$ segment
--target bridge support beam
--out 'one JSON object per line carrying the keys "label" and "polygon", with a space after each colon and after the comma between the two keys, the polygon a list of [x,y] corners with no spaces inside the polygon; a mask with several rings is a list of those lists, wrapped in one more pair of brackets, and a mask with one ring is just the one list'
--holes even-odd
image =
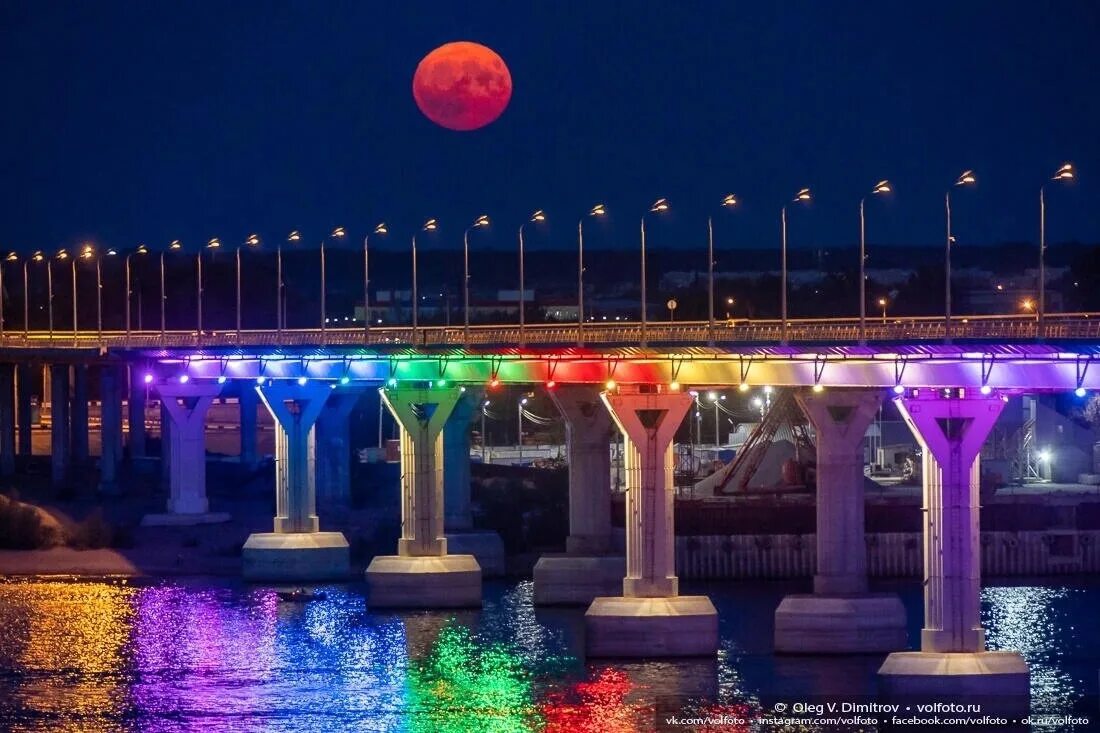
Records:
{"label": "bridge support beam", "polygon": [[15,474],[16,427],[15,422],[15,365],[6,363],[0,365],[0,476],[9,477]]}
{"label": "bridge support beam", "polygon": [[72,385],[70,415],[71,441],[72,461],[78,465],[86,463],[89,457],[89,425],[88,366],[84,364],[73,364],[72,369]]}
{"label": "bridge support beam", "polygon": [[817,565],[813,595],[791,595],[784,598],[776,611],[774,633],[775,651],[783,653],[862,653],[888,652],[906,648],[906,615],[900,600],[893,594],[869,594],[866,567],[863,439],[880,406],[882,397],[881,390],[835,390],[822,393],[798,393],[795,398],[814,428],[817,454],[816,464],[817,486],[816,519]]}
{"label": "bridge support beam", "polygon": [[19,455],[25,457],[32,456],[32,414],[31,409],[32,399],[32,385],[31,368],[29,364],[17,364],[16,369],[16,403],[17,412],[16,419],[18,428],[17,445]]}
{"label": "bridge support beam", "polygon": [[223,513],[210,513],[206,485],[205,420],[209,407],[221,391],[221,386],[214,384],[169,382],[157,386],[162,408],[162,460],[167,459],[169,497],[165,513],[145,515],[142,520],[143,526],[172,525],[187,525],[227,521],[230,515]]}
{"label": "bridge support beam", "polygon": [[143,370],[132,364],[129,369],[129,386],[127,406],[128,412],[128,443],[129,455],[132,459],[146,456],[146,447],[147,437],[145,421],[146,389]]}
{"label": "bridge support beam", "polygon": [[473,554],[448,554],[448,541],[444,534],[443,457],[443,429],[462,394],[459,388],[439,389],[423,389],[415,387],[398,387],[380,390],[382,400],[400,427],[402,531],[396,556],[375,556],[365,574],[369,588],[368,606],[375,607],[474,607],[481,605],[481,569]]}
{"label": "bridge support beam", "polygon": [[480,415],[485,392],[469,388],[461,392],[453,410],[443,426],[443,469],[444,525],[449,553],[473,555],[481,568],[483,577],[497,577],[505,574],[505,555],[502,540],[497,532],[490,530],[474,530],[471,505],[470,430],[473,420]]}
{"label": "bridge support beam", "polygon": [[99,492],[106,494],[115,494],[119,492],[118,471],[121,455],[122,411],[121,388],[118,366],[113,365],[103,365],[100,370],[101,428],[101,452],[99,464]]}
{"label": "bridge support beam", "polygon": [[242,552],[243,575],[246,579],[291,581],[344,580],[350,574],[350,552],[348,543],[342,532],[321,532],[316,510],[315,459],[315,425],[332,390],[327,384],[315,382],[303,385],[272,384],[254,388],[274,419],[276,434],[276,514],[272,533],[254,533],[247,539]]}
{"label": "bridge support beam", "polygon": [[611,416],[600,399],[598,387],[587,385],[561,385],[548,393],[565,421],[569,471],[569,534],[566,540],[566,554],[542,555],[534,567],[534,603],[539,604],[589,604],[595,597],[616,595],[625,574],[625,556],[611,552],[610,439],[613,429]]}
{"label": "bridge support beam", "polygon": [[69,364],[54,364],[49,367],[49,378],[47,382],[50,399],[51,411],[51,484],[55,487],[65,486],[69,479],[70,458],[69,449],[70,428],[69,411]]}
{"label": "bridge support beam", "polygon": [[886,698],[982,697],[994,701],[992,705],[983,704],[983,712],[994,706],[1000,710],[1027,711],[1029,702],[1029,668],[1020,654],[1011,651],[987,652],[980,620],[980,545],[979,522],[980,450],[1004,405],[1000,397],[944,397],[929,391],[918,396],[897,399],[899,410],[923,449],[924,571],[925,617],[920,651],[891,653],[879,671],[880,689]]}
{"label": "bridge support beam", "polygon": [[350,416],[363,393],[363,388],[342,386],[331,392],[318,418],[316,426],[316,485],[317,503],[323,512],[346,512],[351,507],[351,459]]}
{"label": "bridge support beam", "polygon": [[241,466],[248,470],[254,469],[258,462],[257,434],[258,424],[258,407],[259,399],[253,384],[246,380],[238,382],[239,388],[238,397],[240,440],[240,447],[239,458]]}
{"label": "bridge support beam", "polygon": [[623,436],[627,483],[626,528],[626,571],[621,596],[595,598],[585,614],[587,654],[594,657],[703,656],[716,654],[718,638],[716,609],[706,596],[679,596],[674,560],[673,505],[673,437],[693,403],[691,396],[683,393],[656,393],[616,394],[605,392],[601,397]]}

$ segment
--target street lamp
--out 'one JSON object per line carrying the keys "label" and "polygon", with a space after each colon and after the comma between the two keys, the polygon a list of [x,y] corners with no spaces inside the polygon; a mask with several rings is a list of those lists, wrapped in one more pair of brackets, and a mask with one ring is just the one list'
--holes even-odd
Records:
{"label": "street lamp", "polygon": [[[787,205],[784,205],[781,211],[781,344],[787,345],[788,314],[787,259]],[[799,190],[792,202],[797,203],[807,202],[811,200],[811,193],[809,188],[804,188]]]}
{"label": "street lamp", "polygon": [[735,304],[735,299],[732,297],[727,297],[725,302],[726,306],[726,319],[729,320],[731,319],[731,310]]}
{"label": "street lamp", "polygon": [[[97,337],[102,341],[103,324],[102,321],[102,286],[101,257],[96,256],[94,248],[88,243],[81,252],[81,259],[94,259],[96,268],[97,317]],[[110,247],[104,254],[107,256],[113,256],[117,255],[117,251]],[[75,287],[75,259],[73,263],[74,269],[74,303],[76,290]],[[76,309],[74,305],[74,323],[75,319]]]}
{"label": "street lamp", "polygon": [[4,318],[4,300],[3,295],[4,291],[3,282],[3,262],[13,262],[18,260],[18,255],[14,252],[10,252],[0,263],[0,341],[3,340],[5,327]]}
{"label": "street lamp", "polygon": [[327,320],[326,293],[326,268],[325,245],[328,238],[341,239],[345,237],[346,233],[344,227],[335,227],[327,238],[322,238],[320,246],[320,265],[321,287],[320,297],[321,311],[321,329],[322,341],[325,335]]}
{"label": "street lamp", "polygon": [[238,245],[235,249],[236,279],[236,334],[238,343],[240,343],[242,327],[242,298],[241,275],[241,248],[245,246],[252,248],[258,247],[261,242],[259,235],[254,233],[249,235],[243,243]]}
{"label": "street lamp", "polygon": [[579,219],[578,224],[578,340],[578,345],[583,345],[584,303],[584,270],[583,224],[588,216],[597,217],[606,215],[606,207],[602,204],[597,204],[591,208],[587,215]]}
{"label": "street lamp", "polygon": [[[946,232],[945,259],[945,340],[950,340],[951,336],[951,252],[954,239],[952,232],[951,210],[950,195],[952,189],[948,189],[945,196]],[[953,187],[972,185],[976,183],[976,178],[972,170],[966,170],[956,180]]]}
{"label": "street lamp", "polygon": [[546,216],[542,210],[536,210],[529,219],[520,225],[518,233],[519,253],[519,297],[518,302],[520,333],[520,346],[525,345],[525,258],[524,227],[529,223],[545,221]]}
{"label": "street lamp", "polygon": [[[644,212],[640,220],[641,268],[641,346],[647,346],[647,283],[646,266],[647,262],[646,249],[646,215]],[[647,213],[660,213],[668,210],[669,206],[666,198],[660,198],[652,204]]]}
{"label": "street lamp", "polygon": [[[78,321],[76,260],[75,256],[70,257],[66,250],[61,250],[58,255],[58,259],[64,260],[66,259],[70,260],[71,270],[72,300],[73,330],[74,342],[78,335]],[[81,258],[88,258],[95,255],[90,244],[85,244],[80,255]]]}
{"label": "street lamp", "polygon": [[437,219],[431,218],[426,220],[419,231],[413,234],[412,239],[412,315],[413,337],[414,342],[419,342],[418,315],[419,306],[418,293],[417,252],[417,234],[422,231],[433,231],[438,228]]}
{"label": "street lamp", "polygon": [[715,440],[715,445],[716,449],[720,447],[720,433],[719,410],[719,402],[726,399],[726,395],[718,395],[716,392],[712,391],[708,393],[708,397],[713,404],[714,410]]}
{"label": "street lamp", "polygon": [[[126,336],[128,343],[131,335],[131,302],[132,298],[131,277],[131,258],[133,254],[147,255],[149,251],[145,244],[139,244],[135,250],[127,254],[124,261],[125,265],[125,286],[126,302],[125,306]],[[139,313],[139,321],[142,320]]]}
{"label": "street lamp", "polygon": [[[203,262],[202,249],[200,249],[197,255],[196,261],[197,265],[197,335],[200,339],[203,334],[203,289],[202,266]],[[219,238],[215,237],[209,240],[204,248],[214,250],[220,248],[221,244]]]}
{"label": "street lamp", "polygon": [[[860,344],[866,344],[866,277],[865,266],[867,258],[866,251],[865,224],[865,207],[866,195],[860,201],[859,209],[860,219],[860,261],[859,276],[860,284],[859,288],[860,308]],[[892,188],[887,180],[882,180],[873,187],[870,195],[878,195],[890,193]]]}
{"label": "street lamp", "polygon": [[[364,342],[369,342],[370,324],[369,287],[369,251],[368,247],[369,235],[365,235],[363,245],[363,261],[364,269],[363,292],[364,314],[363,318],[364,324]],[[373,229],[373,234],[380,235],[386,235],[388,232],[385,223],[380,223]]]}
{"label": "street lamp", "polygon": [[877,304],[882,310],[882,322],[885,326],[887,319],[887,312],[888,300],[884,297],[878,299]]}
{"label": "street lamp", "polygon": [[[165,252],[161,250],[160,257],[160,326],[161,335],[162,341],[166,334],[166,281]],[[180,240],[172,240],[168,246],[168,251],[177,251],[183,248]]]}
{"label": "street lamp", "polygon": [[52,275],[50,271],[50,264],[43,252],[39,250],[34,252],[28,260],[24,260],[23,267],[24,295],[24,338],[29,337],[29,299],[28,276],[28,264],[30,261],[39,262],[46,261],[47,265],[48,295],[49,327],[50,337],[52,341],[53,324],[52,311]]}
{"label": "street lamp", "polygon": [[469,256],[469,233],[475,229],[489,226],[489,219],[487,215],[482,215],[477,217],[473,223],[465,229],[463,237],[464,257],[463,299],[464,307],[464,343],[468,347],[470,343],[469,331],[470,323],[470,303],[469,299],[470,279]]}
{"label": "street lamp", "polygon": [[[708,215],[707,221],[708,239],[708,331],[711,341],[714,342],[715,319],[714,315],[715,295],[715,267],[716,263],[714,253],[713,223],[712,216]],[[726,207],[735,207],[739,202],[733,193],[727,195],[722,199],[721,206]]]}
{"label": "street lamp", "polygon": [[518,428],[518,457],[522,459],[523,455],[522,450],[523,452],[523,415],[525,406],[528,402],[528,397],[522,397],[517,406]]}
{"label": "street lamp", "polygon": [[1023,312],[1027,313],[1031,313],[1036,311],[1036,306],[1034,300],[1033,302],[1030,298],[1026,298],[1020,302],[1020,308]]}
{"label": "street lamp", "polygon": [[[1045,191],[1046,183],[1040,189],[1040,235],[1039,268],[1038,306],[1037,311],[1038,335],[1041,339],[1045,336],[1045,286],[1046,282],[1045,267],[1046,236]],[[1075,170],[1071,163],[1064,163],[1055,173],[1051,181],[1071,180],[1075,179]]]}
{"label": "street lamp", "polygon": [[[277,333],[281,341],[282,331],[285,325],[284,289],[282,259],[282,242],[277,246]],[[287,237],[288,244],[295,244],[301,240],[301,235],[299,231],[293,230]]]}

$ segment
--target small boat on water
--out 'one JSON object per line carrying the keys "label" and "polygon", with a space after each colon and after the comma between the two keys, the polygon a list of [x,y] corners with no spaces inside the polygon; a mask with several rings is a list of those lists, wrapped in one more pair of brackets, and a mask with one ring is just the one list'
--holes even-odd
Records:
{"label": "small boat on water", "polygon": [[278,591],[277,595],[280,601],[289,602],[299,602],[322,601],[326,599],[327,595],[321,591],[308,591],[304,588],[298,588],[291,591]]}

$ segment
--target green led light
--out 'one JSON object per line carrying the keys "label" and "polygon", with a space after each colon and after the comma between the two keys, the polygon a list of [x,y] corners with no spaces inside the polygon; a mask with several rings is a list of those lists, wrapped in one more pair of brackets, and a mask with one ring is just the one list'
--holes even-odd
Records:
{"label": "green led light", "polygon": [[440,387],[444,387],[447,385],[447,381],[448,380],[440,378],[442,379],[437,380],[436,384]]}
{"label": "green led light", "polygon": [[391,387],[396,387],[398,383],[398,381],[396,377],[391,377],[387,382],[388,386]]}

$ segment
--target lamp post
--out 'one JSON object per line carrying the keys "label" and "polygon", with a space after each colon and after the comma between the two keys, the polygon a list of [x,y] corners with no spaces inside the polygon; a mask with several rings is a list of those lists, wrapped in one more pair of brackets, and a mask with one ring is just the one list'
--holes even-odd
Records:
{"label": "lamp post", "polygon": [[18,255],[14,252],[10,252],[0,263],[0,341],[3,340],[5,333],[4,310],[4,300],[3,295],[4,291],[3,280],[3,262],[13,262],[18,260]]}
{"label": "lamp post", "polygon": [[[866,195],[860,201],[859,209],[860,219],[860,262],[859,275],[860,283],[859,287],[860,309],[860,344],[864,345],[866,341],[866,274],[865,267],[867,258],[866,251],[865,222],[865,207]],[[892,190],[888,180],[882,180],[873,187],[870,194],[879,195],[888,193]]]}
{"label": "lamp post", "polygon": [[[363,314],[364,328],[364,343],[369,342],[370,330],[370,316],[371,318],[369,299],[369,235],[365,235],[363,243],[363,263],[364,269],[363,290],[364,316]],[[386,235],[388,231],[384,222],[379,224],[373,229],[373,234],[378,235]]]}
{"label": "lamp post", "polygon": [[[203,264],[202,249],[200,249],[197,255],[196,261],[197,265],[197,337],[201,339],[203,335]],[[206,249],[214,250],[220,248],[221,244],[219,238],[215,237],[209,240],[205,246]]]}
{"label": "lamp post", "polygon": [[238,343],[240,342],[242,329],[242,297],[241,274],[241,247],[246,246],[251,248],[258,247],[261,241],[258,234],[250,234],[243,243],[238,245],[235,249],[236,281],[236,335]]}
{"label": "lamp post", "polygon": [[[23,285],[24,333],[24,338],[29,338],[29,286],[28,265],[30,261],[40,262],[46,258],[42,251],[35,251],[29,258],[23,261]],[[51,322],[50,330],[52,339],[52,305],[50,306]],[[47,270],[50,268],[47,260]],[[52,298],[52,286],[51,289],[51,300]]]}
{"label": "lamp post", "polygon": [[419,308],[418,289],[417,254],[417,234],[422,231],[435,231],[438,227],[437,220],[432,218],[425,221],[420,230],[412,235],[412,290],[411,294],[412,302],[412,316],[413,338],[414,342],[419,342],[419,329],[418,312]]}
{"label": "lamp post", "polygon": [[[1037,322],[1038,338],[1045,338],[1045,292],[1046,278],[1045,274],[1046,226],[1045,189],[1046,183],[1040,189],[1039,201],[1040,205],[1040,233],[1038,291]],[[1071,180],[1075,179],[1075,171],[1071,163],[1064,163],[1055,173],[1050,181]]]}
{"label": "lamp post", "polygon": [[[945,194],[946,235],[945,252],[945,340],[950,341],[951,337],[951,307],[952,303],[951,296],[951,252],[954,239],[952,232],[951,205],[950,188]],[[966,170],[958,178],[954,184],[955,187],[976,184],[976,178],[972,170]]]}
{"label": "lamp post", "polygon": [[[643,214],[640,221],[641,267],[640,277],[641,281],[641,338],[640,343],[642,347],[647,347],[647,277],[646,266],[647,262],[646,247],[646,214]],[[666,199],[660,198],[652,204],[647,213],[660,213],[668,210],[669,205]]]}
{"label": "lamp post", "polygon": [[598,217],[606,214],[606,207],[602,204],[597,204],[591,208],[587,215],[578,220],[578,339],[578,345],[583,345],[584,305],[584,256],[583,233],[583,225],[587,216]]}
{"label": "lamp post", "polygon": [[[160,323],[161,339],[163,340],[166,334],[166,280],[165,251],[160,252]],[[168,247],[168,251],[177,251],[183,248],[180,240],[173,240]]]}
{"label": "lamp post", "polygon": [[[281,241],[277,247],[277,334],[280,340],[285,324],[284,289],[282,259],[282,245]],[[287,237],[287,242],[291,244],[298,243],[301,239],[301,235],[299,231],[293,230]]]}
{"label": "lamp post", "polygon": [[[787,345],[788,317],[787,254],[787,205],[784,205],[781,211],[781,344]],[[799,190],[792,202],[797,203],[811,201],[811,193],[809,188],[804,188]]]}
{"label": "lamp post", "polygon": [[487,411],[490,404],[490,400],[484,400],[481,411],[481,454],[482,462],[486,464],[486,452],[487,444],[486,423]]}
{"label": "lamp post", "polygon": [[[126,300],[125,307],[126,337],[128,343],[131,336],[131,302],[132,298],[131,277],[131,258],[133,254],[147,255],[149,251],[145,244],[139,244],[135,250],[127,254],[124,261],[125,279],[125,290]],[[139,323],[141,319],[139,313]]]}
{"label": "lamp post", "polygon": [[528,402],[528,397],[523,397],[519,402],[517,409],[518,425],[518,456],[521,460],[523,456],[523,414],[525,406]]}
{"label": "lamp post", "polygon": [[[715,339],[715,317],[714,313],[715,299],[715,268],[716,262],[714,254],[713,217],[709,214],[707,220],[708,244],[708,326],[709,340],[713,343]],[[726,207],[732,207],[737,205],[738,201],[734,194],[728,194],[722,199],[721,206]]]}
{"label": "lamp post", "polygon": [[472,230],[488,226],[490,221],[487,215],[481,215],[464,231],[463,240],[464,268],[463,291],[464,317],[464,327],[463,331],[464,343],[468,347],[470,343],[469,329],[470,325],[470,303],[469,299],[470,289],[469,244],[469,234]]}
{"label": "lamp post", "polygon": [[[101,256],[96,256],[95,249],[89,244],[84,246],[80,256],[82,260],[95,260],[96,272],[97,316],[97,335],[100,341],[102,341],[103,324],[102,323],[102,285]],[[112,248],[106,251],[104,255],[113,256],[117,255],[117,251]],[[75,267],[76,263],[74,259],[73,265],[74,271],[74,304],[76,291],[75,284]],[[75,321],[76,308],[74,306],[74,323]]]}
{"label": "lamp post", "polygon": [[726,306],[726,319],[727,321],[732,318],[731,314],[731,310],[735,304],[735,299],[732,297],[727,297],[725,302]]}
{"label": "lamp post", "polygon": [[520,225],[518,233],[519,253],[519,294],[518,303],[520,334],[520,346],[525,345],[525,256],[524,227],[529,223],[545,221],[545,213],[541,210],[537,210],[532,214],[531,218]]}
{"label": "lamp post", "polygon": [[325,245],[328,238],[339,239],[343,239],[346,233],[344,227],[335,227],[327,238],[322,238],[320,246],[320,272],[321,288],[320,295],[321,317],[321,330],[322,342],[324,341],[327,325],[326,286],[326,264]]}
{"label": "lamp post", "polygon": [[882,310],[882,321],[883,325],[886,325],[887,319],[887,312],[888,300],[884,297],[878,299],[877,303]]}

